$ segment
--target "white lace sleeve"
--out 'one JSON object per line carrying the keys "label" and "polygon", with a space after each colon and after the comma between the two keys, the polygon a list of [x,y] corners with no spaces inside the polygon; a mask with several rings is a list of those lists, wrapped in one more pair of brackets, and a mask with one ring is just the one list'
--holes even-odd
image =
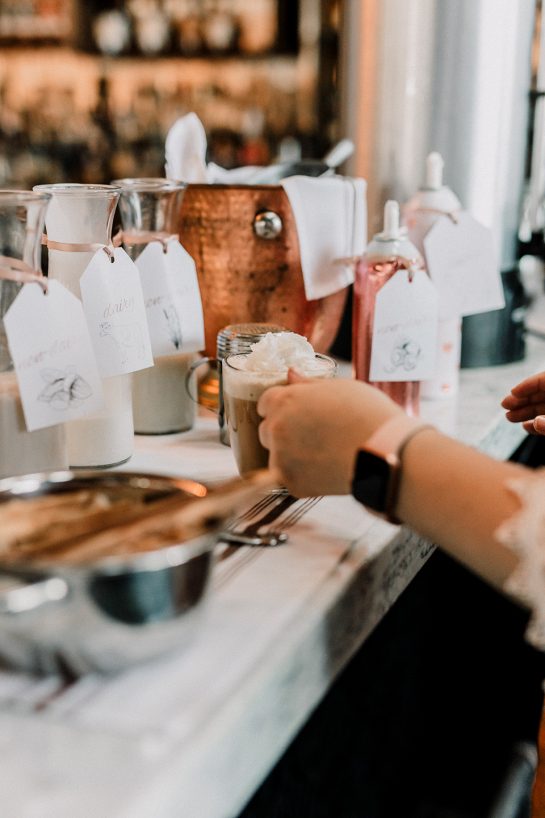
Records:
{"label": "white lace sleeve", "polygon": [[518,554],[520,560],[515,570],[506,582],[505,589],[526,604],[532,612],[526,636],[529,642],[539,649],[545,650],[545,469],[539,469],[523,477],[508,482],[506,487],[520,499],[521,508],[498,528],[496,536],[499,541],[511,548]]}

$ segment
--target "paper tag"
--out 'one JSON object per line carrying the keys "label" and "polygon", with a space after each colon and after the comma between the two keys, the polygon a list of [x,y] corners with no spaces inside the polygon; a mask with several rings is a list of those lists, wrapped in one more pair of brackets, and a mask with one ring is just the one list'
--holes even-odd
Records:
{"label": "paper tag", "polygon": [[370,382],[397,381],[418,381],[433,378],[435,371],[437,346],[438,300],[436,288],[423,270],[416,270],[410,282],[408,270],[399,270],[379,291],[376,298],[370,369]]}
{"label": "paper tag", "polygon": [[176,239],[168,241],[166,253],[160,242],[154,241],[147,245],[136,261],[140,274],[147,315],[153,353],[154,357],[180,353],[188,353],[204,349],[204,326],[202,306],[195,263],[193,259]]}
{"label": "paper tag", "polygon": [[424,247],[429,273],[439,292],[439,308],[441,320],[503,308],[505,304],[502,284],[497,263],[492,231],[474,219],[469,213],[462,211],[457,216],[457,224],[449,217],[438,218],[424,238]]}
{"label": "paper tag", "polygon": [[39,284],[25,284],[4,316],[4,324],[19,386],[27,430],[32,431],[83,417],[101,409],[103,405],[102,385],[81,303],[78,299],[57,281],[49,280],[47,296]]}
{"label": "paper tag", "polygon": [[101,249],[96,252],[83,273],[80,282],[83,306],[100,373],[104,377],[130,373],[152,366],[153,362],[142,289],[137,268],[123,248],[116,248],[113,264],[108,255]]}

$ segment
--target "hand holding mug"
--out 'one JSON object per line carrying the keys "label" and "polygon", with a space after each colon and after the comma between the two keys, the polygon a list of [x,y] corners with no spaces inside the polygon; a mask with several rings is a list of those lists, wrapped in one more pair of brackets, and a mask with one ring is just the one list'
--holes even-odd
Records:
{"label": "hand holding mug", "polygon": [[[263,394],[270,390],[284,389],[288,382],[288,368],[267,368],[253,369],[248,366],[250,352],[227,357],[222,364],[223,393],[226,417],[230,436],[231,447],[235,456],[240,474],[244,475],[257,469],[266,468],[269,464],[269,453],[260,440],[259,431],[261,418],[257,408],[258,402]],[[316,354],[305,363],[304,373],[327,384],[326,388],[333,389],[329,379],[334,377],[337,363],[326,355]]]}
{"label": "hand holding mug", "polygon": [[279,470],[283,483],[291,494],[298,496],[312,496],[349,493],[356,452],[379,426],[394,415],[402,413],[402,409],[376,388],[358,381],[340,379],[330,382],[303,378],[290,368],[287,386],[272,387],[262,394],[257,405],[257,411],[263,419],[259,428],[259,440],[270,452],[269,465]]}

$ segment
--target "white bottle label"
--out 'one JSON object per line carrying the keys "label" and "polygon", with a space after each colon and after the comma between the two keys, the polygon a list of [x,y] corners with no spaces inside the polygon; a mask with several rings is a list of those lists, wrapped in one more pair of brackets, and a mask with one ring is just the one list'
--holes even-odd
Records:
{"label": "white bottle label", "polygon": [[4,324],[19,386],[27,430],[32,431],[87,416],[101,409],[103,405],[102,385],[81,303],[78,299],[57,281],[49,280],[47,296],[39,284],[25,284],[4,317]]}
{"label": "white bottle label", "polygon": [[447,320],[440,320],[438,327],[437,364],[435,377],[428,381],[424,381],[421,385],[420,397],[424,399],[438,399],[452,396],[458,391],[461,345],[461,317]]}
{"label": "white bottle label", "polygon": [[439,310],[441,319],[446,319],[499,309],[505,305],[501,280],[497,263],[492,232],[465,211],[461,211],[456,214],[457,222],[447,217],[440,217],[432,226],[424,239],[424,246],[429,275],[438,289],[440,300]]}
{"label": "white bottle label", "polygon": [[136,261],[140,274],[147,315],[153,353],[154,357],[183,353],[195,352],[204,349],[204,326],[202,305],[195,263],[193,259],[177,240],[173,239],[168,242],[165,253],[160,242],[154,241],[147,245]]}
{"label": "white bottle label", "polygon": [[435,370],[437,341],[438,301],[437,291],[425,271],[416,269],[410,281],[408,270],[399,270],[377,293],[374,316],[370,370],[370,380],[381,382],[397,381],[395,382],[418,381],[433,377]]}
{"label": "white bottle label", "polygon": [[101,376],[107,377],[134,372],[152,366],[153,362],[142,289],[137,268],[123,248],[116,248],[113,263],[103,249],[97,251],[83,273],[80,282],[83,306]]}

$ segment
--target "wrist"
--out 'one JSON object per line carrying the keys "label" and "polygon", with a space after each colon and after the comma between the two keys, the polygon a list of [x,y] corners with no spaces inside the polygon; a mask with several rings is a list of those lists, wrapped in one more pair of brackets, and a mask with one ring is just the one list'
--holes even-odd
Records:
{"label": "wrist", "polygon": [[351,489],[354,497],[369,509],[378,513],[392,523],[399,525],[401,521],[396,513],[402,476],[402,468],[405,451],[410,442],[422,431],[434,429],[427,422],[414,418],[410,418],[401,412],[383,422],[367,439],[356,455]]}

